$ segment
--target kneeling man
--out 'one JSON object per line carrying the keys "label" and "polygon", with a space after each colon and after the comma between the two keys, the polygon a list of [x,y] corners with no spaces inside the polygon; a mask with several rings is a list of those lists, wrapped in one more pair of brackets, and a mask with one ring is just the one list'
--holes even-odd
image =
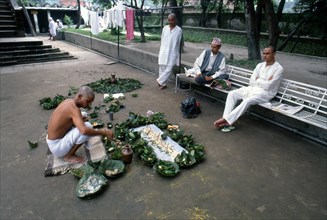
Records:
{"label": "kneeling man", "polygon": [[113,132],[107,129],[103,129],[95,130],[89,122],[84,122],[84,118],[81,113],[80,108],[88,108],[90,104],[94,101],[95,95],[92,89],[87,86],[82,86],[78,91],[73,99],[67,99],[62,102],[54,111],[50,117],[48,124],[48,132],[46,140],[50,150],[55,157],[63,157],[65,161],[77,163],[83,163],[86,159],[78,156],[74,153],[79,149],[79,147],[88,141],[92,136],[101,135],[105,136],[111,139],[113,138]]}

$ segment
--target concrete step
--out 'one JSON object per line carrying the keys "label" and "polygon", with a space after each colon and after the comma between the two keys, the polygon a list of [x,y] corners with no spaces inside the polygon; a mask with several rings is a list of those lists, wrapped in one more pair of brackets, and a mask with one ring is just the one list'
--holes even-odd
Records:
{"label": "concrete step", "polygon": [[0,38],[16,37],[18,36],[18,34],[16,30],[0,30]]}
{"label": "concrete step", "polygon": [[33,50],[48,49],[53,47],[50,45],[25,45],[19,46],[13,45],[15,46],[7,47],[0,47],[1,49],[1,51],[5,51],[20,50]]}
{"label": "concrete step", "polygon": [[0,18],[0,25],[16,25],[16,21],[14,19],[10,20],[9,19],[7,20],[1,20]]}
{"label": "concrete step", "polygon": [[10,10],[0,10],[0,14],[3,15],[13,15],[13,12]]}
{"label": "concrete step", "polygon": [[55,53],[60,52],[60,49],[56,48],[47,48],[43,49],[36,49],[20,50],[4,51],[0,51],[0,59],[4,59],[8,58],[10,59],[13,57],[17,58],[20,56],[24,55],[28,56],[32,55],[41,54]]}
{"label": "concrete step", "polygon": [[7,25],[0,25],[0,30],[16,30],[17,29],[17,25],[16,24],[12,25],[14,24],[9,24]]}
{"label": "concrete step", "polygon": [[20,60],[16,60],[4,61],[0,60],[0,66],[7,66],[23,64],[35,63],[50,62],[54,61],[69,60],[76,59],[78,58],[71,56],[73,55],[66,55],[62,54],[64,55],[60,55],[52,57],[37,57],[28,59]]}
{"label": "concrete step", "polygon": [[15,20],[15,16],[11,15],[0,15],[0,20],[4,21],[7,20]]}
{"label": "concrete step", "polygon": [[37,46],[43,45],[43,41],[36,39],[37,40],[32,39],[20,38],[10,39],[12,38],[5,38],[1,40],[0,41],[0,51],[3,48],[15,48],[17,46],[30,46],[39,45]]}
{"label": "concrete step", "polygon": [[18,37],[14,38],[0,38],[0,66],[4,66],[20,64],[39,62],[43,62],[59,60],[70,59],[76,59],[67,52],[61,52],[59,48],[54,48],[50,45],[44,45],[42,40],[35,38],[21,38]]}

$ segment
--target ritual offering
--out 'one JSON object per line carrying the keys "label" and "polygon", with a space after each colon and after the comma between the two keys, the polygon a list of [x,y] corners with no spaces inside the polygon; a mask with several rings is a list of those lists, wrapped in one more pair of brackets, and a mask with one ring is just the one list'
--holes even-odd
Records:
{"label": "ritual offering", "polygon": [[169,161],[167,161],[159,160],[158,163],[157,163],[153,166],[154,170],[155,170],[162,175],[169,177],[175,176],[180,170],[179,171],[179,167],[176,163]]}
{"label": "ritual offering", "polygon": [[96,195],[99,192],[107,185],[108,181],[102,174],[92,173],[91,174],[87,174],[82,177],[79,181],[75,190],[77,197],[82,198],[91,198],[91,197]]}
{"label": "ritual offering", "polygon": [[164,136],[165,133],[160,130],[156,125],[151,124],[146,126],[140,127],[133,130],[138,131],[141,133],[142,140],[143,138],[153,150],[158,159],[163,160],[174,162],[176,156],[180,154],[185,149],[180,146],[168,136]]}
{"label": "ritual offering", "polygon": [[116,177],[120,174],[124,172],[125,166],[123,162],[119,160],[110,160],[109,159],[102,161],[102,162],[98,169],[100,173],[101,173],[108,177]]}
{"label": "ritual offering", "polygon": [[104,126],[104,122],[100,119],[92,119],[94,120],[90,120],[90,122],[93,128],[102,128]]}
{"label": "ritual offering", "polygon": [[82,167],[78,168],[77,168],[70,170],[70,173],[74,175],[76,177],[80,179],[81,178],[85,175],[93,173],[95,169],[91,166],[88,164],[84,164]]}

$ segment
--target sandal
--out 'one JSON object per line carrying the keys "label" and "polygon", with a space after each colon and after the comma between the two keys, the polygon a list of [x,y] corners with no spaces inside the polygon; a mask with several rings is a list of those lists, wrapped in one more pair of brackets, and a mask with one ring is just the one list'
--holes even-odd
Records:
{"label": "sandal", "polygon": [[227,133],[236,129],[236,127],[232,126],[223,126],[225,127],[221,129],[222,132]]}

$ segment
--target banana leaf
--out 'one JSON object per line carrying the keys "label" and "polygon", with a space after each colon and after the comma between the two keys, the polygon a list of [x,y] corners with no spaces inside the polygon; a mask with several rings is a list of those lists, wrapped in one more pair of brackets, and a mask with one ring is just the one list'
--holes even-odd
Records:
{"label": "banana leaf", "polygon": [[170,177],[174,176],[178,174],[180,170],[178,164],[170,161],[166,161],[160,160],[153,166],[153,169],[163,176]]}
{"label": "banana leaf", "polygon": [[73,175],[78,178],[82,178],[84,175],[93,173],[95,169],[91,166],[88,164],[84,164],[82,167],[70,170],[69,172]]}
{"label": "banana leaf", "polygon": [[123,162],[119,160],[114,160],[106,159],[108,160],[103,160],[98,169],[99,172],[104,175],[108,177],[116,177],[124,172],[125,166]]}
{"label": "banana leaf", "polygon": [[100,192],[108,183],[108,181],[106,177],[105,178],[102,174],[94,173],[90,173],[92,174],[87,174],[82,177],[79,181],[76,187],[75,194],[76,192],[77,197],[86,199],[90,199],[91,198]]}

